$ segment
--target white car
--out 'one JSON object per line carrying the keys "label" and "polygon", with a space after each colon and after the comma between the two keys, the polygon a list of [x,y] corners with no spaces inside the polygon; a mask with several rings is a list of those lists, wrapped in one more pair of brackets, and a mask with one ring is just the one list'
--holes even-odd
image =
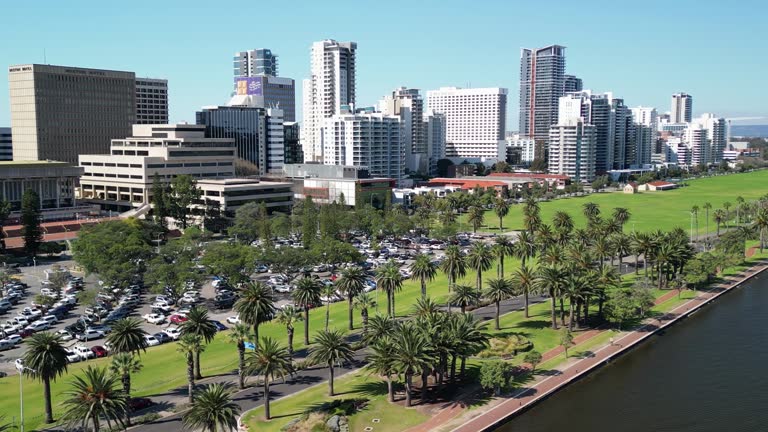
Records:
{"label": "white car", "polygon": [[149,347],[160,345],[160,343],[158,339],[157,339],[152,335],[145,335],[144,338],[146,342]]}
{"label": "white car", "polygon": [[47,322],[52,325],[58,323],[58,318],[54,315],[45,315],[39,320]]}
{"label": "white car", "polygon": [[50,324],[48,322],[44,321],[36,321],[24,328],[27,330],[30,330],[34,332],[37,332],[47,330],[50,328]]}
{"label": "white car", "polygon": [[239,316],[231,316],[227,318],[226,321],[231,324],[237,324],[241,323]]}
{"label": "white car", "polygon": [[103,332],[91,329],[87,329],[82,333],[77,335],[77,339],[81,341],[87,341],[97,339],[104,337],[104,333]]}
{"label": "white car", "polygon": [[68,341],[73,340],[73,336],[69,331],[62,329],[58,331],[57,330],[56,334],[59,335],[61,341]]}
{"label": "white car", "polygon": [[6,340],[14,344],[14,346],[19,344],[23,342],[23,338],[19,335],[17,334],[13,334],[8,336],[3,340]]}
{"label": "white car", "polygon": [[141,317],[147,322],[153,324],[162,324],[166,319],[165,315],[153,313],[149,313],[151,314],[146,314]]}
{"label": "white car", "polygon": [[89,348],[83,345],[76,345],[72,350],[76,353],[84,360],[95,358],[95,353]]}
{"label": "white car", "polygon": [[18,324],[12,323],[9,321],[3,325],[1,330],[6,334],[14,334],[24,328],[22,326]]}
{"label": "white car", "polygon": [[[181,330],[178,328],[169,328],[164,331],[169,337],[175,341],[179,339],[181,336]],[[158,343],[159,345],[159,340]]]}
{"label": "white car", "polygon": [[70,363],[75,363],[81,361],[82,359],[80,355],[72,350],[68,349],[65,349],[67,362]]}
{"label": "white car", "polygon": [[291,291],[291,286],[287,285],[281,285],[276,285],[274,286],[274,290],[279,293],[290,293]]}

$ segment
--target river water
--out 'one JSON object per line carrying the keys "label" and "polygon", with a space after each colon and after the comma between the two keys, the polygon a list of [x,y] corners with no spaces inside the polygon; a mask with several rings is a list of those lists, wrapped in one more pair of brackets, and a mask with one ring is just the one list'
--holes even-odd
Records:
{"label": "river water", "polygon": [[687,319],[673,326],[590,376],[564,389],[500,428],[501,432],[602,431],[717,432],[768,431],[768,287],[768,272],[724,296]]}

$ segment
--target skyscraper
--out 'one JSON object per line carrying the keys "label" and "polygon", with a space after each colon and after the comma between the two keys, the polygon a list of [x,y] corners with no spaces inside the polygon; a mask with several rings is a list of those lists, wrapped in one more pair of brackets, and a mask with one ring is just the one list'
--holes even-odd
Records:
{"label": "skyscraper", "polygon": [[564,93],[578,92],[583,90],[583,83],[581,79],[573,75],[564,75]]}
{"label": "skyscraper", "polygon": [[424,116],[425,133],[428,150],[429,166],[429,175],[437,175],[437,162],[441,159],[445,159],[446,135],[446,122],[444,114],[435,113],[432,111],[427,111]]}
{"label": "skyscraper", "polygon": [[690,123],[692,119],[692,96],[685,93],[677,93],[672,95],[671,110],[671,116],[670,121],[673,123]]}
{"label": "skyscraper", "polygon": [[560,121],[557,125],[550,127],[549,141],[548,172],[553,173],[567,175],[577,182],[588,183],[592,182],[595,177],[595,126],[585,123],[581,117],[570,117]]}
{"label": "skyscraper", "polygon": [[14,159],[19,160],[43,160],[47,159],[77,163],[77,154],[109,154],[110,140],[131,135],[131,125],[136,122],[136,81],[134,72],[115,71],[51,65],[28,64],[9,67],[9,79]]}
{"label": "skyscraper", "polygon": [[561,123],[568,118],[582,118],[584,122],[595,126],[595,171],[600,174],[613,169],[615,145],[615,126],[614,111],[612,105],[613,98],[612,93],[595,94],[588,90],[567,94],[559,99],[558,119]]}
{"label": "skyscraper", "polygon": [[[558,122],[558,106],[559,98],[564,95],[565,87],[565,47],[557,45],[542,48],[521,50],[520,79],[520,103],[519,132],[523,135],[546,141],[549,135],[549,128]],[[569,87],[576,87],[576,81],[569,79]]]}
{"label": "skyscraper", "polygon": [[634,124],[634,139],[636,152],[633,164],[637,165],[650,164],[652,161],[652,155],[656,146],[656,142],[658,125],[658,116],[655,108],[647,107],[633,107],[631,111]]}
{"label": "skyscraper", "polygon": [[278,76],[278,56],[272,53],[270,49],[255,49],[235,53],[233,60],[233,70],[235,78],[261,75]]}
{"label": "skyscraper", "polygon": [[391,95],[387,95],[380,102],[380,110],[384,115],[399,116],[403,124],[403,140],[405,149],[406,165],[409,170],[425,174],[429,171],[428,151],[424,118],[424,103],[418,89],[410,89],[402,87],[393,91]]}
{"label": "skyscraper", "polygon": [[9,161],[13,160],[12,145],[12,137],[11,128],[7,127],[0,127],[0,161]]}
{"label": "skyscraper", "polygon": [[464,89],[453,87],[446,87],[426,92],[428,109],[436,113],[444,114],[446,121],[446,157],[493,159],[505,160],[506,154],[504,139],[506,124],[507,88],[474,88]]}
{"label": "skyscraper", "polygon": [[136,124],[168,124],[169,120],[168,85],[168,81],[164,79],[140,78],[136,78],[135,84],[136,86]]}
{"label": "skyscraper", "polygon": [[303,126],[301,130],[305,162],[320,162],[324,159],[323,154],[322,129],[324,125],[324,120],[342,112],[342,108],[348,108],[355,104],[356,78],[356,54],[357,44],[353,42],[339,42],[329,39],[313,43],[311,50],[311,76],[303,81]]}

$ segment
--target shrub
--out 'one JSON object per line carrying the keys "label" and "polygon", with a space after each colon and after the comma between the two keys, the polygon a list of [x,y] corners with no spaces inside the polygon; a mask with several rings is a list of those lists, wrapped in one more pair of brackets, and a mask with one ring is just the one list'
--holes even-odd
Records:
{"label": "shrub", "polygon": [[489,348],[481,352],[477,357],[484,358],[502,358],[506,359],[514,356],[521,352],[530,351],[533,347],[533,343],[524,336],[517,334],[513,334],[503,338],[491,338],[489,341]]}

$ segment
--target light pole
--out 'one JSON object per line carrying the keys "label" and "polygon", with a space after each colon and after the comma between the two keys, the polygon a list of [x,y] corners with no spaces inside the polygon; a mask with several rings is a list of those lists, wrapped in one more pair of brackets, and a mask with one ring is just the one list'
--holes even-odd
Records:
{"label": "light pole", "polygon": [[19,373],[20,393],[20,431],[24,432],[24,421],[23,400],[23,371],[28,370],[33,372],[37,372],[35,370],[24,366],[23,364],[16,362],[15,366]]}

